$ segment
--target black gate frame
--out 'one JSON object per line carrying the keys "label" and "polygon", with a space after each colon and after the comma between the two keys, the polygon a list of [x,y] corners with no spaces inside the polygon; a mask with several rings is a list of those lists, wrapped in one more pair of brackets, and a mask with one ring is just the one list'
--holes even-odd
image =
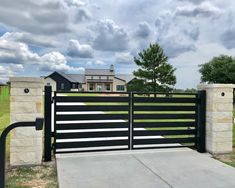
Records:
{"label": "black gate frame", "polygon": [[[51,161],[52,159],[52,152],[53,150],[55,154],[55,144],[56,140],[55,136],[56,136],[55,132],[53,132],[52,131],[52,123],[51,125],[52,120],[51,115],[52,111],[51,106],[52,105],[54,100],[55,100],[55,97],[52,97],[52,87],[50,86],[45,86],[45,93],[44,108],[45,106],[44,113],[45,120],[44,139],[44,161]],[[195,121],[196,127],[195,126],[196,135],[196,139],[195,143],[197,151],[202,153],[205,152],[205,136],[206,130],[205,132],[206,114],[206,91],[202,90],[203,91],[198,91],[198,93],[194,93],[196,96],[196,117]],[[134,149],[133,146],[133,142],[134,138],[133,134],[134,130],[133,125],[133,103],[134,93],[130,92],[129,95],[129,128],[128,127],[129,133],[129,145],[128,149],[130,150]],[[56,106],[54,102],[54,117],[55,119],[56,111]],[[70,91],[62,92],[63,93],[75,93]],[[116,93],[114,92],[105,92],[111,94]],[[172,93],[175,94],[185,94],[183,93]],[[89,93],[89,92],[78,92],[81,93]],[[55,131],[56,127],[54,127],[54,131]],[[94,93],[95,92],[91,92],[90,93]],[[54,141],[52,139],[53,137]]]}

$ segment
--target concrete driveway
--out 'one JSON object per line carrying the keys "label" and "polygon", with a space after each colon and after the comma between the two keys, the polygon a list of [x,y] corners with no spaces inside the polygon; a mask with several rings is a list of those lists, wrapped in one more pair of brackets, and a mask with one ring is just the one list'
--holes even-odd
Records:
{"label": "concrete driveway", "polygon": [[56,156],[58,179],[60,188],[167,188],[171,187],[178,188],[235,188],[235,169],[212,158],[207,154],[201,154],[187,148],[185,149],[172,149],[132,151],[102,152],[89,154],[85,153],[75,154],[60,154]]}

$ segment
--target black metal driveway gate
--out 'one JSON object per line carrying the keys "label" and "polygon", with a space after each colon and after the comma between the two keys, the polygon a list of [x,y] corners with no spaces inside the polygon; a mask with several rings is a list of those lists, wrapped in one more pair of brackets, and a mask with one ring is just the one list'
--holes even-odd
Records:
{"label": "black metal driveway gate", "polygon": [[[194,148],[201,152],[205,152],[205,91],[200,91],[196,93],[126,93],[108,92],[104,93],[84,92],[55,92],[52,98],[51,86],[45,86],[45,142],[44,157],[45,161],[51,160],[51,151],[53,147],[54,153],[65,153],[97,151],[122,150],[156,148],[189,147]],[[52,113],[54,107],[53,115]],[[54,116],[54,121],[52,122]]]}

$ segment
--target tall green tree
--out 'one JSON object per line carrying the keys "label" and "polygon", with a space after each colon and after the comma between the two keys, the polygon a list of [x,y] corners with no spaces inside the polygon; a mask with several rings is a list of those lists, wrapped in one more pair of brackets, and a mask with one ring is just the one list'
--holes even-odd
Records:
{"label": "tall green tree", "polygon": [[202,82],[215,83],[235,83],[235,58],[225,55],[221,55],[217,57],[215,57],[210,61],[204,64],[198,66],[200,67],[199,71],[201,74],[201,80]]}
{"label": "tall green tree", "polygon": [[135,91],[154,92],[165,91],[169,91],[173,89],[173,87],[176,83],[176,77],[174,73],[176,69],[171,65],[167,62],[168,58],[165,54],[162,48],[157,44],[150,44],[150,46],[146,49],[139,53],[138,52],[138,56],[134,58],[134,61],[139,68],[135,71],[133,73],[135,77],[129,88],[129,90]]}

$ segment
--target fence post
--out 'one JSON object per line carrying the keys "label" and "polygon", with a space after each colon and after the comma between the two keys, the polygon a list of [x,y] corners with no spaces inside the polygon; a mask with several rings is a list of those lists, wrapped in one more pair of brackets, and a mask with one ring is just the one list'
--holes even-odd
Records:
{"label": "fence post", "polygon": [[133,98],[132,100],[133,96],[133,93],[131,92],[129,92],[129,104],[128,102],[129,108],[129,149],[132,150],[133,148],[133,100],[132,102]]}
{"label": "fence post", "polygon": [[[12,123],[22,121],[34,121],[36,117],[43,117],[43,107],[42,103],[43,95],[43,79],[35,77],[11,77],[10,80],[11,91],[10,92],[10,122]],[[43,140],[42,131],[37,131],[32,127],[27,127],[25,128],[19,127],[11,131],[10,150],[10,165],[14,166],[23,165],[37,165],[41,164],[43,155]]]}
{"label": "fence post", "polygon": [[214,155],[221,154],[231,153],[232,152],[233,118],[233,88],[235,88],[235,84],[200,84],[198,87],[199,90],[206,90],[206,151]]}
{"label": "fence post", "polygon": [[206,91],[204,90],[200,91],[198,91],[197,106],[197,151],[202,153],[206,151],[206,146],[205,142],[206,134]]}
{"label": "fence post", "polygon": [[51,129],[51,114],[52,96],[52,87],[50,86],[45,86],[44,92],[45,90],[44,107],[44,116],[45,120],[44,137],[44,162],[51,161],[51,150],[52,152],[51,143],[51,138],[52,134]]}

